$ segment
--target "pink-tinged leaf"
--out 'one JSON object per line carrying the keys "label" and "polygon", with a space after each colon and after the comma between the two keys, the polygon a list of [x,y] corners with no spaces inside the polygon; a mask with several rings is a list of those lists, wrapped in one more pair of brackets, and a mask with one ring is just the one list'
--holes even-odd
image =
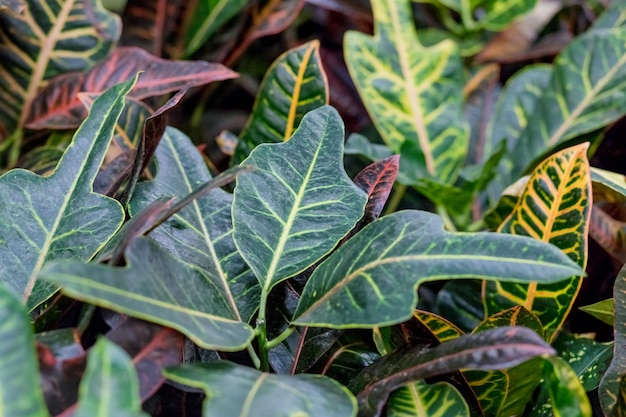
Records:
{"label": "pink-tinged leaf", "polygon": [[238,77],[237,73],[220,64],[201,61],[166,60],[158,58],[139,48],[133,47],[119,48],[105,60],[95,66],[85,74],[79,73],[68,74],[52,80],[39,94],[35,99],[28,115],[26,126],[32,129],[58,129],[73,128],[79,125],[86,115],[86,111],[77,96],[78,92],[99,93],[114,85],[131,77],[138,72],[142,72],[137,83],[129,96],[138,100],[179,90],[191,83],[201,85]]}
{"label": "pink-tinged leaf", "polygon": [[371,221],[379,217],[389,196],[398,173],[399,167],[399,155],[394,155],[369,165],[360,172],[354,179],[354,183],[360,188],[367,193],[369,198],[365,210],[364,217]]}
{"label": "pink-tinged leaf", "polygon": [[591,211],[589,234],[606,252],[622,264],[626,263],[626,222],[618,220],[614,218],[602,208],[601,204],[594,204]]}

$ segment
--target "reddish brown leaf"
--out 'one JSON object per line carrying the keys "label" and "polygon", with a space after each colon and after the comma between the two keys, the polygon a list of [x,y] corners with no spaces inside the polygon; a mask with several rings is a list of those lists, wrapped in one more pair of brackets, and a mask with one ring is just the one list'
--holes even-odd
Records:
{"label": "reddish brown leaf", "polygon": [[364,168],[354,179],[354,183],[360,188],[368,194],[369,199],[365,208],[364,217],[370,221],[379,217],[389,196],[397,176],[399,168],[399,155],[393,155],[380,161],[371,164]]}
{"label": "reddish brown leaf", "polygon": [[138,99],[161,95],[178,90],[191,83],[201,85],[237,77],[237,73],[220,64],[203,61],[176,61],[160,59],[139,48],[134,47],[119,48],[104,61],[96,65],[86,74],[70,74],[54,79],[42,90],[34,101],[27,118],[27,127],[33,129],[53,128],[51,129],[73,128],[79,125],[86,115],[86,111],[77,96],[78,92],[98,93],[132,77],[137,71],[143,71],[136,85],[129,96]]}

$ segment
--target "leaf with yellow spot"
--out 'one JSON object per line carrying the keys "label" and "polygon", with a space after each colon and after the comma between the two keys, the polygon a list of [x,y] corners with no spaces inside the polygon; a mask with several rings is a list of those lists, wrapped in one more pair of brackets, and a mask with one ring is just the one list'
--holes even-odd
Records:
{"label": "leaf with yellow spot", "polygon": [[319,53],[319,41],[315,40],[288,51],[277,58],[267,71],[262,82],[253,107],[251,115],[240,136],[233,158],[233,163],[238,163],[247,157],[254,147],[262,143],[277,143],[287,141],[291,136],[300,123],[305,114],[328,103],[328,84],[326,76],[321,64]]}
{"label": "leaf with yellow spot", "polygon": [[375,23],[375,36],[352,31],[347,33],[344,43],[346,63],[362,100],[385,143],[393,152],[401,154],[400,171],[411,181],[426,177],[439,180],[442,184],[452,184],[458,176],[458,172],[465,158],[469,141],[469,131],[468,124],[463,115],[463,89],[464,83],[462,59],[457,45],[448,39],[428,48],[420,44],[414,25],[409,0],[371,0]]}
{"label": "leaf with yellow spot", "polygon": [[[586,154],[588,147],[587,142],[563,150],[546,159],[535,169],[513,211],[499,228],[498,232],[529,236],[555,245],[582,267],[586,266],[587,252],[587,236],[591,202],[591,174]],[[561,326],[570,309],[580,287],[582,277],[574,276],[567,280],[552,284],[520,284],[497,282],[483,282],[483,299],[486,315],[491,315],[516,305],[521,305],[536,315],[542,323],[546,340],[550,341]]]}

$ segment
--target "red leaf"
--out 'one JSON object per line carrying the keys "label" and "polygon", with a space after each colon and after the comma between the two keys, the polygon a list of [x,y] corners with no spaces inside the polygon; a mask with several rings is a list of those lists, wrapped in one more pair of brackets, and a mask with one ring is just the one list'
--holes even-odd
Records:
{"label": "red leaf", "polygon": [[28,112],[26,126],[31,129],[64,129],[77,127],[86,116],[86,111],[77,96],[77,92],[99,93],[133,76],[138,70],[143,72],[129,96],[138,99],[161,95],[178,90],[191,83],[201,85],[237,77],[237,73],[220,64],[201,61],[164,60],[153,56],[140,48],[127,47],[117,49],[112,55],[89,70],[87,74],[77,73],[69,74],[54,79],[39,93]]}
{"label": "red leaf", "polygon": [[389,196],[398,173],[399,167],[399,155],[393,155],[382,160],[371,164],[364,168],[354,179],[354,183],[360,188],[367,193],[369,198],[364,213],[364,219],[371,221],[379,217]]}

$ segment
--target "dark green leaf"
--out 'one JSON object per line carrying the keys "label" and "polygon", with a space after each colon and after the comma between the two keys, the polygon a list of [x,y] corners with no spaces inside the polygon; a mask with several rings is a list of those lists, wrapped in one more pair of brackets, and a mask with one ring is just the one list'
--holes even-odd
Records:
{"label": "dark green leaf", "polygon": [[186,44],[185,55],[189,56],[199,49],[214,33],[232,17],[236,15],[246,4],[247,0],[207,0],[194,3],[196,6],[195,12],[191,15],[191,19],[187,33],[187,40]]}
{"label": "dark green leaf", "polygon": [[452,417],[470,417],[469,408],[463,397],[456,388],[445,382],[441,382],[431,385],[422,381],[418,381],[398,389],[391,394],[387,408],[387,417],[439,416]]}
{"label": "dark green leaf", "polygon": [[561,331],[553,343],[553,347],[557,350],[558,355],[569,364],[578,376],[586,392],[592,391],[597,388],[611,361],[613,354],[613,343],[599,343],[590,338]]}

